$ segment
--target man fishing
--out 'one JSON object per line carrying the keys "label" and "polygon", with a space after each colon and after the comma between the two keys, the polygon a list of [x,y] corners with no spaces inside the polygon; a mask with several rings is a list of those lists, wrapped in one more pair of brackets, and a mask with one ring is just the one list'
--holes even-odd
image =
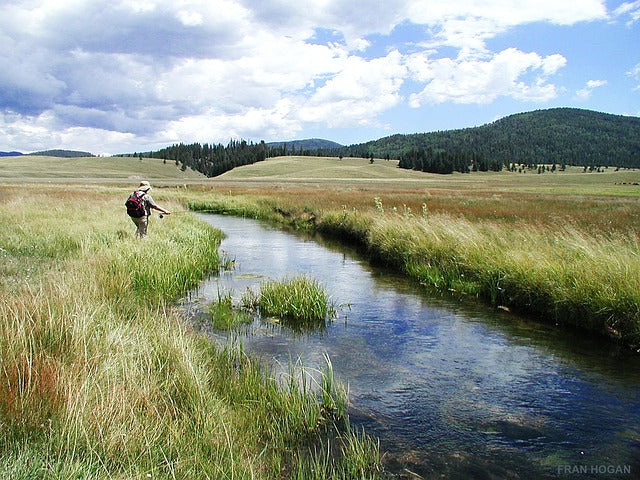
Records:
{"label": "man fishing", "polygon": [[156,203],[148,192],[152,187],[148,181],[141,181],[137,190],[130,195],[126,203],[128,214],[137,227],[136,236],[142,239],[147,236],[148,219],[151,214],[151,209],[157,210],[168,216],[171,212],[161,207]]}

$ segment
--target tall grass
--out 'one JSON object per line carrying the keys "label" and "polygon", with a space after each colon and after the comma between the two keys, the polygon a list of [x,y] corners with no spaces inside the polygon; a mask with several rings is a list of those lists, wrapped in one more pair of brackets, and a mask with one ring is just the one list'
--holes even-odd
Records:
{"label": "tall grass", "polygon": [[608,236],[587,233],[569,225],[559,226],[553,230],[527,225],[505,225],[498,222],[473,222],[444,215],[436,215],[409,221],[391,217],[376,219],[369,232],[368,241],[378,256],[398,262],[407,273],[423,282],[438,287],[486,298],[493,304],[502,305],[547,317],[551,321],[576,325],[593,331],[616,332],[632,345],[640,340],[640,258],[638,254],[638,237],[633,233]]}
{"label": "tall grass", "polygon": [[640,258],[638,254],[638,236],[633,232],[607,235],[587,232],[572,225],[540,226],[493,221],[473,221],[444,214],[416,217],[397,214],[370,216],[353,213],[343,220],[335,215],[324,217],[329,226],[320,228],[335,232],[345,229],[349,235],[358,237],[375,258],[402,270],[422,283],[441,289],[486,299],[491,303],[534,314],[549,321],[568,324],[622,338],[630,346],[640,345]]}
{"label": "tall grass", "polygon": [[[301,390],[295,381],[285,387],[275,381],[272,374],[236,348],[220,349],[204,338],[196,335],[171,307],[171,302],[195,285],[206,272],[217,268],[219,233],[188,215],[154,219],[146,242],[134,239],[134,225],[124,214],[121,198],[108,190],[92,192],[92,202],[86,202],[87,191],[54,189],[25,191],[3,187],[0,206],[6,214],[0,220],[0,255],[12,279],[0,285],[0,477],[16,478],[277,478],[282,471],[311,471],[314,458],[302,453],[321,431],[319,419],[324,418],[322,394],[310,388]],[[362,462],[378,462],[377,452],[368,448]],[[332,476],[347,478],[341,467],[335,466]],[[160,192],[156,198],[175,208]]]}

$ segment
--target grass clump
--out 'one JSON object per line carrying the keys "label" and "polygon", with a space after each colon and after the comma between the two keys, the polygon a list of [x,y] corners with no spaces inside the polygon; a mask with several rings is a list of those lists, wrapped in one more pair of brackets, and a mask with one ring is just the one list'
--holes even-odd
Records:
{"label": "grass clump", "polygon": [[243,304],[249,308],[258,308],[262,316],[273,316],[288,320],[291,325],[308,326],[324,326],[326,321],[334,317],[336,312],[329,300],[329,296],[320,283],[305,276],[299,276],[277,281],[270,281],[261,283],[259,295],[248,291],[243,300]]}
{"label": "grass clump", "polygon": [[248,312],[234,306],[231,292],[227,292],[226,294],[221,294],[219,293],[217,301],[211,303],[208,310],[213,328],[220,330],[231,330],[235,325],[250,323],[252,319]]}

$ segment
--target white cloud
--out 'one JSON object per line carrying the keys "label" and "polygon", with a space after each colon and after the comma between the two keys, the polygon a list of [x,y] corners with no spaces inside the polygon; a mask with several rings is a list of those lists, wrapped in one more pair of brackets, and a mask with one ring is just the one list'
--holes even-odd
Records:
{"label": "white cloud", "polygon": [[508,0],[476,0],[461,2],[456,2],[425,0],[407,2],[407,8],[411,17],[419,23],[433,24],[447,19],[468,17],[473,18],[492,18],[497,25],[512,26],[527,23],[544,21],[564,25],[569,25],[578,22],[606,18],[606,6],[602,0],[576,0],[571,2],[552,0],[526,0],[515,2]]}
{"label": "white cloud", "polygon": [[158,135],[165,143],[190,142],[211,140],[216,141],[226,141],[232,138],[268,138],[289,137],[295,135],[300,129],[300,125],[291,114],[293,107],[293,102],[289,100],[281,100],[271,108],[251,108],[235,114],[219,115],[214,111],[206,111],[198,115],[188,115],[168,123],[167,128]]}
{"label": "white cloud", "polygon": [[614,15],[619,17],[624,16],[628,16],[629,20],[627,21],[627,25],[630,26],[632,25],[640,19],[640,0],[638,0],[631,2],[625,2],[613,11]]}
{"label": "white cloud", "polygon": [[368,61],[358,57],[349,57],[341,71],[316,90],[300,110],[300,119],[306,122],[321,122],[333,127],[356,125],[369,125],[376,124],[376,119],[378,114],[398,104],[402,100],[399,92],[407,73],[406,67],[402,64],[402,55],[397,51],[392,51],[387,56]]}
{"label": "white cloud", "polygon": [[627,71],[627,75],[633,78],[638,82],[638,87],[637,85],[636,89],[640,89],[640,63],[633,68],[633,69],[628,72]]}
{"label": "white cloud", "polygon": [[203,15],[196,11],[186,10],[182,10],[177,13],[179,19],[183,25],[190,27],[201,25],[203,24]]}
{"label": "white cloud", "polygon": [[[258,139],[290,137],[308,124],[336,127],[378,125],[381,114],[409,100],[412,106],[449,102],[483,105],[503,96],[522,101],[544,102],[557,96],[559,88],[550,80],[568,61],[563,55],[525,52],[515,47],[492,53],[487,41],[518,26],[538,22],[566,25],[608,18],[604,0],[578,0],[571,2],[552,0],[473,0],[461,2],[438,0],[185,0],[16,0],[0,4],[0,111],[5,142],[10,146],[38,142],[80,141],[91,138],[125,150],[127,142],[224,141],[235,136]],[[379,43],[408,27],[422,35],[380,49]],[[616,12],[636,18],[639,1],[624,3]],[[319,41],[320,32],[332,32],[331,41]]]}
{"label": "white cloud", "polygon": [[[558,54],[542,57],[535,53],[525,53],[514,48],[510,48],[498,53],[488,60],[477,60],[441,58],[431,61],[417,53],[409,60],[409,67],[412,71],[416,80],[426,83],[425,87],[420,93],[412,94],[410,98],[410,105],[417,108],[424,104],[437,104],[449,101],[461,104],[487,104],[502,96],[510,97],[524,101],[545,102],[557,96],[557,87],[547,82],[548,76],[554,73],[566,63],[566,59]],[[521,79],[528,73],[538,73],[527,83]]]}
{"label": "white cloud", "polygon": [[9,113],[0,115],[0,135],[8,145],[12,145],[17,150],[24,152],[29,152],[55,148],[72,148],[97,154],[122,152],[127,147],[135,144],[141,140],[131,133],[82,126],[74,127],[63,127],[54,112],[46,112],[36,116],[27,116]]}
{"label": "white cloud", "polygon": [[579,89],[576,93],[577,99],[583,101],[589,99],[596,88],[604,86],[608,83],[606,80],[589,80],[582,89]]}
{"label": "white cloud", "polygon": [[407,2],[407,16],[412,22],[431,26],[435,35],[429,45],[433,46],[444,45],[456,47],[468,53],[485,52],[485,41],[520,25],[543,22],[559,25],[572,25],[580,22],[607,19],[606,7],[603,0],[578,0],[574,1],[540,0],[527,0],[515,2],[511,0],[476,0],[459,2],[424,0]]}

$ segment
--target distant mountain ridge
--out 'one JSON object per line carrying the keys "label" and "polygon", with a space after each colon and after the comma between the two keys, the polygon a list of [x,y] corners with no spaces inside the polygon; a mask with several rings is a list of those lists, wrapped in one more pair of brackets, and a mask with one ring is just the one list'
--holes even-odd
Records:
{"label": "distant mountain ridge", "polygon": [[88,152],[70,150],[56,149],[48,150],[30,153],[25,155],[36,156],[45,156],[66,158],[89,157],[95,156],[92,153]]}
{"label": "distant mountain ridge", "polygon": [[0,152],[0,157],[15,156],[20,156],[24,154],[22,153],[17,151],[14,151],[10,152]]}
{"label": "distant mountain ridge", "polygon": [[287,147],[287,149],[295,148],[295,150],[326,150],[339,148],[343,148],[344,146],[338,143],[323,139],[314,138],[310,139],[296,140],[290,141],[272,142],[266,143],[270,147]]}
{"label": "distant mountain ridge", "polygon": [[505,164],[514,163],[550,163],[577,165],[605,165],[629,167],[640,167],[640,117],[614,115],[576,108],[555,108],[546,110],[539,110],[511,115],[479,127],[419,134],[395,135],[368,142],[347,147],[343,153],[349,155],[399,158],[413,149],[430,149],[438,151],[476,153]]}

